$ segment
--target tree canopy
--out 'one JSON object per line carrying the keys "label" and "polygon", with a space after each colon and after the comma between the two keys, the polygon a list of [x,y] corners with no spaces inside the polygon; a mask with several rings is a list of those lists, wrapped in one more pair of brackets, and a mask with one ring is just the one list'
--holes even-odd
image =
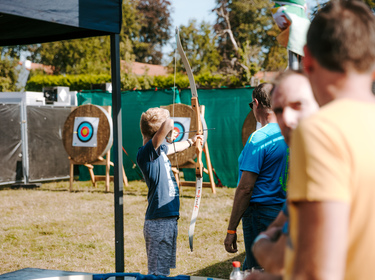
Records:
{"label": "tree canopy", "polygon": [[[194,73],[203,77],[208,74],[215,75],[238,81],[243,85],[249,84],[251,77],[260,70],[271,71],[276,71],[287,68],[287,50],[275,41],[279,31],[272,18],[270,10],[273,4],[268,0],[245,1],[241,0],[217,0],[212,12],[216,14],[216,21],[213,26],[204,21],[199,23],[195,20],[190,20],[187,25],[180,26],[180,37],[187,56]],[[2,75],[0,86],[2,90],[15,90],[15,83],[17,75],[15,68],[22,54],[26,54],[28,59],[34,62],[52,66],[54,75],[108,74],[110,70],[110,45],[108,36],[60,41],[35,45],[21,46],[13,46],[1,48],[2,61],[0,65],[0,71]],[[170,0],[124,0],[122,29],[120,35],[120,60],[141,62],[155,64],[161,64],[163,60],[163,48],[173,40],[174,31],[171,22],[172,5]],[[177,61],[177,73],[186,71],[180,61]],[[374,10],[375,4],[374,0],[363,0]],[[124,79],[131,79],[131,70],[124,74]],[[168,65],[173,72],[174,61]],[[174,52],[168,55],[171,61],[174,56]],[[319,9],[320,5],[317,1],[315,11]]]}
{"label": "tree canopy", "polygon": [[[196,20],[190,20],[187,26],[180,26],[180,31],[179,31],[181,42],[193,72],[197,74],[207,72],[216,72],[221,61],[221,57],[217,49],[215,35],[209,23],[202,21],[199,25]],[[184,72],[185,70],[182,64],[181,60],[177,60],[177,72]],[[170,68],[174,67],[174,60],[171,61]],[[169,56],[173,58],[175,54],[174,50]]]}

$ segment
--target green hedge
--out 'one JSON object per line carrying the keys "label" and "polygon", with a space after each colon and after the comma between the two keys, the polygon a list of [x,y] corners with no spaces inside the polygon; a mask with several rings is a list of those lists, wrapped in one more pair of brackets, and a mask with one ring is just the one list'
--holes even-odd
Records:
{"label": "green hedge", "polygon": [[91,89],[91,84],[97,84],[106,83],[111,81],[111,76],[103,74],[104,75],[61,75],[57,76],[49,75],[36,75],[31,77],[28,81],[26,85],[26,90],[33,91],[42,91],[43,87],[52,86],[65,86],[69,87],[73,91],[79,91],[84,89],[88,90]]}
{"label": "green hedge", "polygon": [[[61,75],[57,76],[49,75],[34,75],[27,81],[26,90],[31,91],[42,91],[43,87],[52,86],[67,86],[73,91],[90,90],[92,84],[101,84],[111,82],[111,76],[107,74],[95,75],[86,75]],[[179,88],[189,88],[189,81],[187,75],[177,74],[175,79],[173,74],[166,76],[157,76],[153,77],[149,76],[136,76],[132,74],[123,74],[121,77],[121,90],[163,88],[171,88],[175,85]],[[213,75],[209,73],[203,73],[194,77],[198,87],[203,88],[239,87],[246,86],[248,85],[234,76]]]}

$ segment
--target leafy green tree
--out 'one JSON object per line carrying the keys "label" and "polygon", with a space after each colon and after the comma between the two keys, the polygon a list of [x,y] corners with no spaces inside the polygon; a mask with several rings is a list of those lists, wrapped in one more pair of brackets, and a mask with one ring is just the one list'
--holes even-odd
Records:
{"label": "leafy green tree", "polygon": [[[220,63],[221,59],[216,47],[215,41],[216,39],[211,26],[206,22],[202,21],[197,28],[197,20],[190,20],[187,26],[180,25],[180,35],[181,43],[191,66],[192,70],[195,74],[207,72],[216,72]],[[180,59],[177,59],[177,72],[185,72],[185,68],[184,68]],[[170,68],[174,67],[174,60],[171,61]],[[170,57],[174,57],[174,52],[170,53]]]}
{"label": "leafy green tree", "polygon": [[102,37],[97,37],[69,40],[59,41],[41,44],[36,51],[32,55],[32,60],[46,65],[51,65],[54,74],[73,74],[92,73],[97,74],[108,73],[110,69],[110,55],[109,36],[100,36]]}
{"label": "leafy green tree", "polygon": [[17,91],[16,82],[17,82],[19,70],[18,69],[18,61],[17,57],[18,53],[17,49],[20,50],[20,47],[11,47],[9,48],[0,48],[1,57],[0,64],[0,92],[13,91]]}
{"label": "leafy green tree", "polygon": [[155,64],[160,64],[162,60],[162,47],[165,46],[170,38],[171,18],[170,14],[171,12],[171,2],[167,0],[135,0],[137,13],[137,23],[140,27],[137,32],[134,32],[132,37],[134,44],[134,53],[137,61]]}
{"label": "leafy green tree", "polygon": [[284,47],[279,45],[275,45],[271,47],[270,46],[269,52],[264,61],[263,65],[263,69],[266,71],[281,71],[286,69],[288,65],[287,64],[287,49]]}
{"label": "leafy green tree", "polygon": [[375,11],[375,1],[373,0],[365,0],[365,2],[373,11],[374,13]]}
{"label": "leafy green tree", "polygon": [[122,53],[124,54],[125,60],[136,60],[133,52],[133,40],[139,36],[139,31],[141,27],[141,23],[137,14],[136,6],[137,2],[132,0],[124,0],[122,7],[122,14],[123,18],[122,22],[122,26],[120,34],[121,46]]}
{"label": "leafy green tree", "polygon": [[18,74],[17,65],[18,65],[16,60],[9,57],[10,56],[5,56],[3,55],[1,60],[0,61],[0,92],[6,92],[17,91],[16,84],[18,76]]}
{"label": "leafy green tree", "polygon": [[[286,53],[283,49],[278,47],[278,43],[275,38],[278,33],[277,27],[274,23],[271,14],[272,2],[268,0],[249,1],[233,0],[217,0],[217,5],[216,10],[218,17],[214,28],[219,37],[218,40],[218,48],[220,53],[223,57],[221,68],[225,70],[232,67],[235,72],[246,73],[241,75],[247,77],[260,68],[265,68],[268,70],[278,70],[281,65],[286,64],[287,58]],[[252,60],[251,68],[242,67]],[[244,46],[249,49],[251,46],[252,52],[246,52]],[[252,57],[242,56],[246,53]],[[254,50],[260,50],[256,54]],[[273,62],[278,62],[275,66]]]}

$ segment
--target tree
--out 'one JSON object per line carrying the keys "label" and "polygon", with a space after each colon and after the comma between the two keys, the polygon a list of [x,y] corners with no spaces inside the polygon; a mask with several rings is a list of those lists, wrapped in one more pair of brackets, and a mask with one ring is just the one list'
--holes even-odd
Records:
{"label": "tree", "polygon": [[126,60],[135,60],[133,49],[133,45],[132,41],[139,36],[139,31],[141,27],[141,24],[138,17],[136,8],[137,2],[135,1],[124,0],[122,7],[122,14],[123,18],[122,22],[122,26],[120,34],[120,42],[121,46],[120,46]]}
{"label": "tree", "polygon": [[374,0],[365,0],[365,3],[371,8],[374,13],[375,13],[375,4]]}
{"label": "tree", "polygon": [[[217,21],[214,27],[218,35],[219,51],[223,58],[222,69],[232,69],[237,72],[247,72],[247,76],[255,71],[259,67],[266,68],[269,70],[275,70],[279,68],[279,64],[287,63],[286,51],[278,47],[278,42],[276,41],[277,27],[274,23],[270,11],[272,7],[272,2],[265,0],[252,1],[230,0],[217,0],[217,6],[215,10],[218,16]],[[243,46],[254,49],[250,53],[254,57],[241,57],[241,52],[244,54]],[[252,66],[254,69],[243,67],[246,61],[252,61]],[[277,65],[269,64],[277,59],[281,61]],[[255,54],[254,50],[260,50]]]}
{"label": "tree", "polygon": [[[209,23],[202,21],[197,29],[197,20],[190,20],[187,26],[180,25],[180,35],[181,43],[188,59],[193,72],[196,74],[207,72],[216,72],[220,63],[221,58],[217,50],[215,42],[216,39],[212,29]],[[181,60],[177,60],[177,72],[185,71],[185,69],[182,65]],[[168,56],[173,57],[174,55],[174,51]],[[175,65],[173,59],[170,66]]]}
{"label": "tree", "polygon": [[18,76],[18,72],[17,67],[18,64],[16,60],[11,58],[10,57],[3,54],[1,59],[0,62],[0,92],[4,92],[17,91],[16,84]]}
{"label": "tree", "polygon": [[46,65],[51,65],[54,74],[75,74],[90,73],[97,74],[108,73],[110,70],[110,57],[109,36],[102,36],[97,37],[69,40],[67,40],[41,44],[35,52],[31,56],[32,60]]}
{"label": "tree", "polygon": [[155,64],[160,64],[162,60],[162,47],[167,44],[170,37],[171,20],[170,16],[171,8],[171,2],[167,0],[136,0],[137,17],[137,21],[140,26],[139,32],[133,34],[134,46],[134,53],[137,61]]}

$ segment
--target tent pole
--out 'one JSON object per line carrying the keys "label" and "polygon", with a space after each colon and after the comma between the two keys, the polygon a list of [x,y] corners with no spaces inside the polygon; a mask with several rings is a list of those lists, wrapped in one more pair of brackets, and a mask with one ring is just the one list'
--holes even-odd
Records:
{"label": "tent pole", "polygon": [[110,34],[111,50],[111,66],[112,88],[112,101],[113,123],[113,137],[114,141],[113,146],[114,180],[114,193],[115,239],[115,251],[116,273],[124,272],[125,261],[124,260],[124,229],[123,206],[123,189],[122,166],[122,123],[121,100],[120,68],[119,34]]}

